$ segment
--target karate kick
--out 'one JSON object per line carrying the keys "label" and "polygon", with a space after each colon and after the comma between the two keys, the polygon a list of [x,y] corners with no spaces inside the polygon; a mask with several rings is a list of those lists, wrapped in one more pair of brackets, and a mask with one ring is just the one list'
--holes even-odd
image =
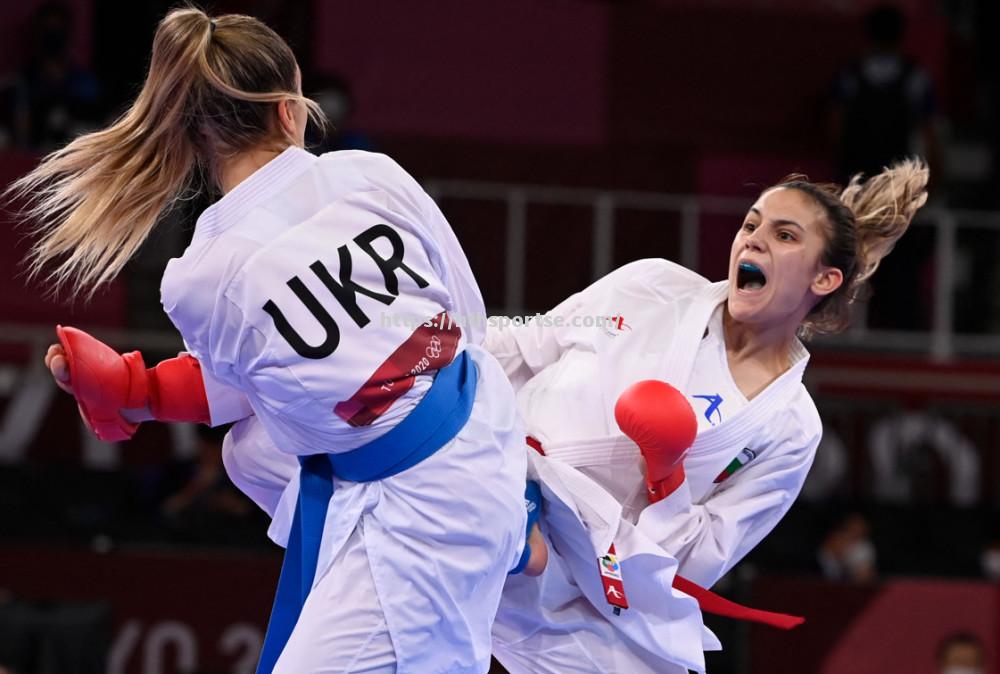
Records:
{"label": "karate kick", "polygon": [[[51,269],[49,280],[81,297],[116,275],[151,232],[164,211],[193,189],[207,189],[219,199],[200,216],[189,248],[169,264],[160,286],[163,306],[184,339],[189,353],[147,369],[139,353],[120,355],[82,331],[63,327],[45,359],[62,387],[75,394],[85,421],[103,440],[125,440],[142,420],[196,420],[214,425],[240,420],[232,436],[266,434],[271,465],[282,485],[267,493],[272,538],[287,549],[258,672],[446,672],[480,674],[490,667],[491,627],[507,572],[544,567],[526,544],[524,433],[510,386],[496,360],[480,347],[483,329],[453,325],[446,317],[485,315],[481,294],[454,234],[437,207],[406,172],[384,155],[346,151],[315,157],[302,149],[307,118],[318,108],[302,95],[299,70],[292,52],[279,36],[256,19],[232,14],[213,18],[196,9],[179,9],[168,14],[157,29],[147,81],[131,108],[109,128],[79,137],[12,186],[39,236],[31,257],[32,270]],[[380,311],[426,319],[420,328],[381,324]]]}
{"label": "karate kick", "polygon": [[[786,513],[801,489],[821,436],[821,420],[802,380],[809,356],[800,338],[846,330],[854,300],[926,200],[927,168],[919,161],[904,161],[865,181],[858,176],[844,190],[792,177],[764,191],[748,211],[731,245],[728,280],[715,283],[666,260],[642,260],[619,268],[549,312],[564,320],[489,329],[484,346],[500,361],[518,393],[518,406],[537,451],[530,452],[529,478],[540,481],[544,504],[542,529],[549,546],[548,567],[539,578],[510,577],[494,627],[494,654],[512,674],[575,672],[667,673],[704,670],[703,651],[720,645],[704,627],[690,592],[711,586],[760,542]],[[698,420],[695,438],[688,452],[650,462],[660,438],[677,435],[664,421],[685,418],[678,404],[658,387],[635,383],[660,379],[682,392]],[[610,330],[579,326],[583,317],[615,317]],[[611,558],[616,572],[604,573]]]}

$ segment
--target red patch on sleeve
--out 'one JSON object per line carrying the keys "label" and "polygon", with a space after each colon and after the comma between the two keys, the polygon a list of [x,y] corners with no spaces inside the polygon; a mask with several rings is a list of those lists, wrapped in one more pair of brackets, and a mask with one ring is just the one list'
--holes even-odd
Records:
{"label": "red patch on sleeve", "polygon": [[394,402],[412,388],[416,376],[443,368],[454,359],[461,334],[460,328],[453,323],[446,312],[441,312],[423,324],[379,366],[369,379],[351,398],[336,405],[333,411],[352,426],[367,426],[389,409]]}

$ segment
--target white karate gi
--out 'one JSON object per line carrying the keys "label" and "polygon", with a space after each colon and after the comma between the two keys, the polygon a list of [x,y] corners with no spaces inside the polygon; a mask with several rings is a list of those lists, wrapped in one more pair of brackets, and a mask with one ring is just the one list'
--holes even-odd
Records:
{"label": "white karate gi", "polygon": [[[521,555],[526,517],[523,502],[526,460],[513,395],[498,363],[480,347],[482,327],[462,326],[461,332],[386,320],[382,314],[427,320],[444,312],[467,316],[484,313],[481,295],[455,236],[433,202],[405,172],[385,156],[361,152],[330,153],[319,158],[293,146],[253,174],[201,215],[190,247],[168,266],[162,284],[163,305],[203,369],[213,424],[253,415],[235,426],[223,456],[233,479],[274,517],[268,534],[282,546],[287,542],[298,493],[298,455],[349,451],[384,434],[406,417],[432,383],[431,372],[465,350],[477,367],[478,381],[471,417],[455,438],[416,467],[377,482],[355,483],[337,479],[329,505],[313,588],[274,672],[485,672],[489,665],[491,625],[505,577]],[[267,453],[252,454],[265,440]]]}
{"label": "white karate gi", "polygon": [[[712,312],[726,299],[727,283],[712,284],[690,271],[664,260],[644,260],[624,266],[558,305],[549,315],[549,323],[562,316],[563,325],[490,326],[485,345],[499,360],[515,386],[528,433],[541,441],[547,456],[532,456],[528,474],[541,480],[545,502],[542,527],[551,545],[550,567],[540,578],[512,577],[507,584],[494,628],[494,653],[511,672],[666,672],[703,669],[701,619],[692,599],[669,589],[675,572],[708,588],[764,537],[785,514],[800,490],[820,439],[821,421],[801,380],[809,355],[799,342],[794,345],[791,368],[740,409],[715,426],[700,431],[684,462],[687,479],[675,493],[653,505],[648,505],[637,446],[622,435],[614,418],[614,403],[625,388],[642,379],[664,379],[689,395],[702,392],[689,375]],[[621,563],[630,609],[615,617],[604,598],[595,560],[614,542]],[[754,458],[720,484],[713,481],[739,456]],[[617,317],[605,327],[584,327],[583,316]],[[704,648],[718,648],[718,641],[705,630]]]}

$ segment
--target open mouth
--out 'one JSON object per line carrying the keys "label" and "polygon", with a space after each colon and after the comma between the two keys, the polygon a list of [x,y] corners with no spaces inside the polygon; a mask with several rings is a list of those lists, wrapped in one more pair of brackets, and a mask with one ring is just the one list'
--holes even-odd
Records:
{"label": "open mouth", "polygon": [[737,278],[737,287],[741,290],[745,290],[751,292],[762,289],[766,284],[767,280],[765,275],[761,269],[755,264],[746,262],[741,262],[738,267]]}

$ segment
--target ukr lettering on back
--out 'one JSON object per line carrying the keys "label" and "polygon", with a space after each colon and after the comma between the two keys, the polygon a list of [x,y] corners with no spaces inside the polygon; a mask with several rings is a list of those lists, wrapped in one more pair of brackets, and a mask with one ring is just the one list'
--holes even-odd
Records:
{"label": "ukr lettering on back", "polygon": [[[402,271],[421,289],[427,287],[430,283],[404,263],[405,251],[403,240],[393,228],[385,224],[376,224],[354,237],[353,241],[375,264],[382,274],[386,293],[378,292],[352,281],[353,262],[347,244],[338,247],[339,271],[336,279],[319,259],[308,266],[360,329],[371,321],[358,304],[358,294],[375,300],[387,306],[392,304],[399,294],[398,271]],[[336,321],[327,309],[298,276],[293,276],[286,284],[325,331],[325,337],[318,345],[309,344],[292,326],[282,311],[273,300],[268,300],[263,307],[273,320],[278,332],[301,357],[312,359],[322,359],[334,353],[340,342],[340,330]],[[372,245],[378,239],[385,239],[391,247],[391,254],[384,258]]]}

